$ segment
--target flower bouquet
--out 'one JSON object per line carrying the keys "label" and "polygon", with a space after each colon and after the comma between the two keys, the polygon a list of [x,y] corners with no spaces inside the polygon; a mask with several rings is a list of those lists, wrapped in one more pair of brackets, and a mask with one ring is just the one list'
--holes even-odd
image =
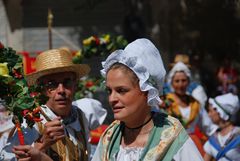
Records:
{"label": "flower bouquet", "polygon": [[[108,34],[104,34],[100,36],[91,36],[87,38],[82,41],[82,49],[77,52],[73,58],[73,63],[77,64],[82,62],[85,59],[98,56],[103,56],[103,57],[108,55],[115,50],[118,49],[124,48],[127,44],[128,43],[126,39],[122,36],[113,36]],[[93,95],[97,90],[104,89],[104,88],[102,83],[104,79],[102,77],[98,78],[94,77],[95,78],[89,77],[87,78],[83,78],[78,85],[77,91],[75,95],[75,99],[78,99],[86,97],[93,97]]]}
{"label": "flower bouquet", "polygon": [[90,36],[90,37],[83,40],[82,45],[82,49],[77,52],[76,55],[73,60],[74,63],[81,63],[84,58],[89,58],[93,56],[104,56],[108,55],[115,50],[118,49],[124,48],[127,44],[128,43],[126,39],[122,36],[111,36],[108,34],[104,34],[100,36]]}
{"label": "flower bouquet", "polygon": [[30,92],[33,91],[33,87],[29,88],[25,79],[23,75],[23,69],[22,58],[18,55],[16,53],[12,48],[4,47],[0,42],[0,99],[0,103],[9,111],[13,114],[13,122],[18,133],[19,139],[20,144],[24,145],[24,137],[21,130],[21,125],[23,122],[24,117],[29,128],[33,126],[35,122],[40,121],[40,112],[39,103],[40,103],[36,94]]}

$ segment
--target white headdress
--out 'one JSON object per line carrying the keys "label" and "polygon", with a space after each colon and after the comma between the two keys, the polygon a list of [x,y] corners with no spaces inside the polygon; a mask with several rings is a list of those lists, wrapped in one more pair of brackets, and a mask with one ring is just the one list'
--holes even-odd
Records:
{"label": "white headdress", "polygon": [[105,77],[108,70],[114,63],[121,63],[125,65],[131,69],[137,76],[139,79],[139,84],[141,91],[148,91],[148,104],[151,106],[158,106],[161,101],[159,97],[159,93],[162,93],[162,89],[165,76],[166,72],[163,63],[162,59],[158,50],[153,44],[152,42],[147,39],[141,38],[143,39],[138,39],[127,45],[125,49],[123,50],[117,50],[109,55],[105,62],[102,62],[103,69],[101,71],[102,75]]}
{"label": "white headdress", "polygon": [[215,109],[216,107],[217,112],[219,113],[221,118],[225,120],[227,120],[239,110],[239,100],[237,96],[232,94],[233,93],[229,93],[227,94],[221,95],[214,98],[209,98],[209,102]]}
{"label": "white headdress", "polygon": [[186,66],[188,65],[186,65],[182,62],[177,62],[170,71],[167,77],[167,81],[170,85],[172,80],[172,79],[176,72],[180,72],[181,71],[185,73],[189,79],[190,81],[191,77],[191,74],[190,69]]}

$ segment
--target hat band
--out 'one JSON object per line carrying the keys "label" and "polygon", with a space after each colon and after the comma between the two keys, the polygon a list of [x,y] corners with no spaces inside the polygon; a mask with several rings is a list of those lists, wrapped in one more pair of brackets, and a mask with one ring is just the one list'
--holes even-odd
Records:
{"label": "hat band", "polygon": [[217,99],[213,99],[216,104],[229,116],[231,116],[231,114],[224,109],[216,100]]}

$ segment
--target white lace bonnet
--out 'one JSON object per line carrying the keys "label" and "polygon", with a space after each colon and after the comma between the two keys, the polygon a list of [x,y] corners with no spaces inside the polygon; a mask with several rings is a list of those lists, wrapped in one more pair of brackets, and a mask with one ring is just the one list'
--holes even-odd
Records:
{"label": "white lace bonnet", "polygon": [[174,76],[176,72],[180,72],[181,71],[185,73],[190,80],[191,80],[191,74],[190,69],[182,62],[180,61],[176,63],[170,71],[167,77],[167,81],[170,85],[171,84],[173,77]]}
{"label": "white lace bonnet", "polygon": [[105,77],[108,70],[114,63],[121,63],[125,65],[131,69],[137,76],[139,79],[139,84],[141,91],[148,91],[148,104],[153,107],[154,107],[158,106],[160,102],[161,104],[161,99],[159,98],[159,94],[161,94],[163,89],[162,89],[166,72],[163,63],[160,53],[153,43],[147,39],[143,38],[134,41],[129,44],[128,44],[124,50],[117,50],[110,54],[107,59],[103,62],[102,63],[103,69],[101,70],[101,74]]}

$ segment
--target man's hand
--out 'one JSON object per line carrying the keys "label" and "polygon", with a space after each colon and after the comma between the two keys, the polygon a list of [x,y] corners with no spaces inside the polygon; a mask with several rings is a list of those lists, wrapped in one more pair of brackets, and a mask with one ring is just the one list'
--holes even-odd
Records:
{"label": "man's hand", "polygon": [[58,118],[52,120],[52,121],[47,122],[44,126],[44,131],[42,137],[41,139],[40,137],[40,143],[41,141],[42,145],[37,145],[38,149],[42,150],[46,150],[48,148],[57,141],[65,137],[64,132],[64,128],[60,120],[62,119],[60,117],[56,117]]}
{"label": "man's hand", "polygon": [[52,159],[46,155],[46,154],[35,148],[29,145],[20,145],[18,146],[14,146],[12,150],[15,154],[17,159],[19,160],[17,161],[52,161]]}

